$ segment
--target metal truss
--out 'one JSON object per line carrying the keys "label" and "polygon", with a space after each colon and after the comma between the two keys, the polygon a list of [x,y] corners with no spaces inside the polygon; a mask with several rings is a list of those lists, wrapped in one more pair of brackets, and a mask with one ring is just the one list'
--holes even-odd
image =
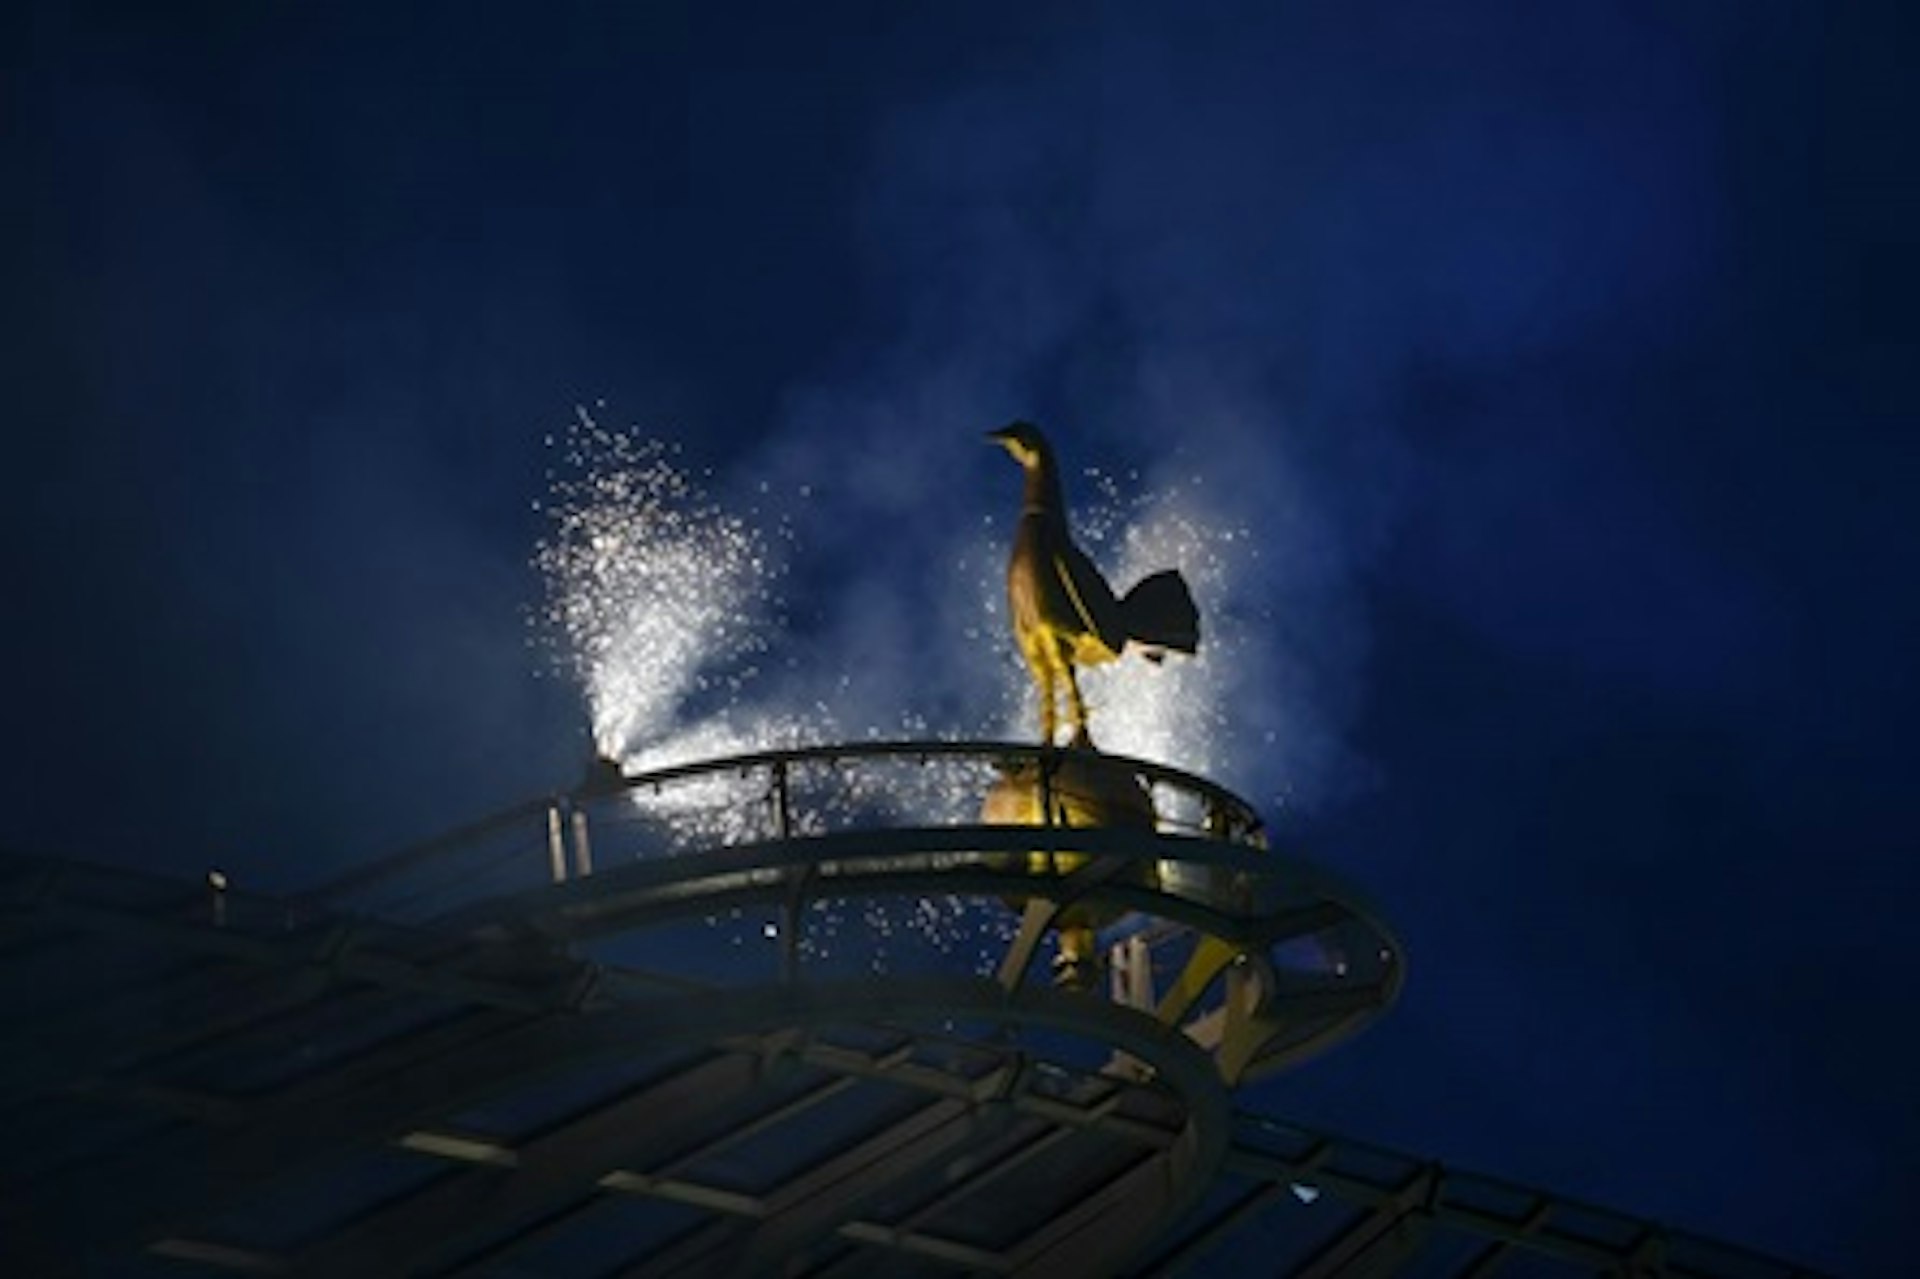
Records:
{"label": "metal truss", "polygon": [[[1102,941],[1132,972],[1123,1002],[1203,1045],[1230,1087],[1296,1063],[1354,1034],[1392,1005],[1406,974],[1400,946],[1373,909],[1351,888],[1302,858],[1273,849],[1253,808],[1215,783],[1165,766],[1113,756],[1001,742],[895,742],[800,748],[707,760],[625,778],[604,767],[572,794],[519,807],[367,866],[309,893],[301,904],[412,918],[454,933],[573,945],[658,930],[665,925],[729,912],[760,911],[781,943],[776,977],[787,984],[818,980],[823,966],[805,941],[827,909],[853,901],[966,900],[999,917],[1011,903],[1020,922],[994,961],[1001,985],[1014,991],[1031,982],[1037,953],[1069,927],[1105,929]],[[1138,796],[1147,826],[1074,826],[1067,814],[1090,779]],[[1039,825],[977,825],[981,794],[1012,775],[1034,786]]]}
{"label": "metal truss", "polygon": [[0,859],[0,999],[18,1038],[0,1066],[0,1267],[10,1274],[876,1275],[1206,1273],[1216,1265],[1303,1275],[1554,1273],[1790,1277],[1807,1272],[1690,1236],[1402,1155],[1232,1112],[1213,1049],[1152,1009],[1027,981],[907,975],[841,984],[774,981],[715,990],[674,975],[615,969],[568,954],[564,931],[635,925],[658,901],[615,877],[554,890],[529,927],[402,927],[221,889],[71,863]]}

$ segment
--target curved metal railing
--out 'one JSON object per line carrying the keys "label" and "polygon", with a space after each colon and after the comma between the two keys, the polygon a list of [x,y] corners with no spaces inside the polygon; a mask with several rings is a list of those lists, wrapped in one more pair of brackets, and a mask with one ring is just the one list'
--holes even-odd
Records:
{"label": "curved metal railing", "polygon": [[[840,833],[978,824],[981,801],[995,779],[1017,769],[1033,769],[1044,796],[1063,767],[1091,758],[1115,776],[1131,778],[1150,799],[1156,833],[1264,850],[1266,830],[1253,806],[1217,783],[1171,766],[1129,757],[994,740],[941,741],[923,740],[808,745],[722,756],[622,774],[611,761],[598,761],[577,788],[523,803],[355,868],[306,892],[300,900],[313,905],[364,905],[373,899],[387,912],[400,903],[465,898],[590,875],[599,864]],[[1042,802],[1043,825],[1057,821],[1054,803]]]}
{"label": "curved metal railing", "polygon": [[1038,948],[1053,944],[1053,979],[1085,989],[1112,984],[1112,998],[1209,1047],[1222,1078],[1233,1083],[1285,1066],[1347,1037],[1392,1002],[1404,977],[1397,944],[1376,913],[1339,881],[1298,858],[1269,848],[1258,814],[1230,790],[1178,768],[1125,757],[996,741],[885,741],[769,749],[624,773],[602,760],[573,790],[529,802],[367,865],[308,894],[308,903],[435,925],[451,933],[583,948],[614,965],[679,965],[717,988],[764,982],[809,985],[857,972],[897,979],[922,968],[990,974],[1009,995],[1046,982]]}
{"label": "curved metal railing", "polygon": [[1231,842],[1264,846],[1264,825],[1252,806],[1225,787],[1185,770],[1139,758],[1040,745],[989,740],[899,740],[820,745],[766,750],[696,761],[644,771],[614,780],[610,772],[590,773],[587,785],[572,793],[576,800],[620,792],[660,794],[669,787],[719,776],[738,775],[764,770],[773,796],[796,769],[869,764],[879,761],[904,761],[924,766],[940,762],[984,763],[1000,768],[1031,762],[1045,779],[1075,757],[1097,759],[1103,767],[1127,771],[1156,791],[1171,793],[1205,814],[1199,822],[1179,815],[1162,819],[1168,833],[1201,834]]}

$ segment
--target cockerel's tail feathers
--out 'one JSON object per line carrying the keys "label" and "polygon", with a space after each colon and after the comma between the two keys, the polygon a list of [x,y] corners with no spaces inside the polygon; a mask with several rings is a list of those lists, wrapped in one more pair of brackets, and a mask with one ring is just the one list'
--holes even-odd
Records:
{"label": "cockerel's tail feathers", "polygon": [[1161,650],[1172,650],[1191,655],[1197,651],[1199,640],[1198,612],[1186,583],[1177,570],[1165,570],[1148,576],[1133,586],[1119,602],[1128,638],[1144,646],[1149,657],[1158,660]]}

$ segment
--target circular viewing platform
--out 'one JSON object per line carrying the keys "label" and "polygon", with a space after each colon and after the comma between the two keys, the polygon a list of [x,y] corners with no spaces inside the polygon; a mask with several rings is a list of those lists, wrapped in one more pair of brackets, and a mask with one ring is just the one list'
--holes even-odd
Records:
{"label": "circular viewing platform", "polygon": [[1205,780],[1142,761],[992,742],[901,742],[762,751],[622,776],[602,767],[572,792],[537,799],[376,862],[294,900],[263,895],[215,873],[192,882],[74,862],[0,857],[0,893],[13,960],[0,991],[38,1046],[0,1069],[16,1166],[4,1177],[6,1273],[396,1274],[707,1276],[1170,1275],[1254,1265],[1263,1273],[1479,1273],[1506,1257],[1580,1274],[1803,1275],[1797,1268],[1534,1190],[1260,1116],[1235,1104],[1234,1086],[1324,1050],[1384,1011],[1403,981],[1398,945],[1354,892],[1272,841],[1249,805]]}
{"label": "circular viewing platform", "polygon": [[[1204,1052],[1228,1087],[1294,1064],[1350,1036],[1393,1003],[1405,970],[1397,941],[1361,897],[1325,870],[1273,845],[1255,809],[1222,786],[1166,765],[1079,749],[988,741],[891,741],[796,747],[706,759],[628,775],[602,760],[574,791],[528,802],[360,869],[311,895],[330,904],[501,940],[516,937],[565,945],[580,954],[726,987],[940,980],[997,987],[999,1006],[1013,1008],[1030,988],[1064,989],[1072,1030],[1144,1017]],[[1015,786],[1026,802],[1020,819],[982,821],[988,795]],[[1114,815],[1091,790],[1122,794],[1125,811]]]}
{"label": "circular viewing platform", "polygon": [[[1379,1016],[1395,999],[1405,971],[1396,939],[1357,894],[1324,870],[1274,846],[1253,807],[1215,783],[1171,767],[1092,751],[987,741],[903,741],[797,747],[708,759],[628,775],[600,760],[575,790],[529,802],[368,866],[308,896],[308,903],[415,925],[507,953],[566,954],[598,974],[580,1006],[638,1019],[658,1041],[836,1045],[904,1033],[991,1052],[998,1065],[980,1078],[938,1053],[914,1067],[935,1069],[969,1116],[1006,1106],[1041,1114],[1078,1152],[1054,1177],[1108,1167],[1108,1190],[1084,1201],[1068,1184],[1018,1192],[1049,1201],[1046,1226],[996,1243],[991,1267],[1025,1273],[1109,1273],[1198,1204],[1233,1143],[1232,1089],[1329,1049]],[[1055,1072],[1128,1090],[1136,1119],[1092,1113],[1046,1098]],[[977,1202],[1003,1225],[1016,1219],[1018,1198]],[[1126,1132],[1150,1141],[1142,1159]]]}

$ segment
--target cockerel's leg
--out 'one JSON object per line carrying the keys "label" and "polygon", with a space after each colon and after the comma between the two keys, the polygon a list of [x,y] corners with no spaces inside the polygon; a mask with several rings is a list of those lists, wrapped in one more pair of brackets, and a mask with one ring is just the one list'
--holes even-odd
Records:
{"label": "cockerel's leg", "polygon": [[1075,668],[1071,663],[1065,663],[1064,670],[1069,696],[1070,717],[1074,741],[1090,740],[1087,726],[1088,712],[1077,679]]}
{"label": "cockerel's leg", "polygon": [[1056,675],[1051,667],[1042,665],[1036,672],[1041,714],[1043,743],[1049,746],[1053,745],[1057,727],[1057,714]]}

